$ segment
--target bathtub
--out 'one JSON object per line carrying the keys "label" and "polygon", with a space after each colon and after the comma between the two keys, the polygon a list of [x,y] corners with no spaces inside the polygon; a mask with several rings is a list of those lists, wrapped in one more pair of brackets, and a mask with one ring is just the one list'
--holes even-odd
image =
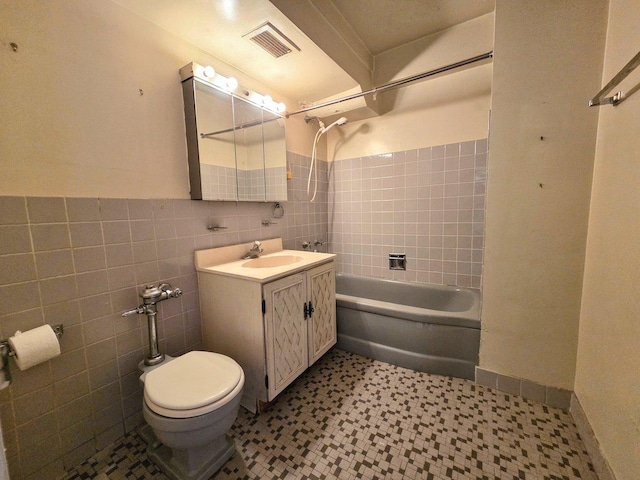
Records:
{"label": "bathtub", "polygon": [[425,285],[341,274],[336,274],[336,285],[338,348],[361,355],[411,369],[437,374],[469,379],[474,379],[478,358],[480,335],[480,295],[478,290],[441,286]]}

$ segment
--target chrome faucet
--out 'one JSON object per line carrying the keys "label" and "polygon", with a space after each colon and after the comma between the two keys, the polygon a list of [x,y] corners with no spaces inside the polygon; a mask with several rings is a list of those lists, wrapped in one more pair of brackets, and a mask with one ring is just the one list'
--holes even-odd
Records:
{"label": "chrome faucet", "polygon": [[[313,252],[319,252],[319,247],[323,247],[321,246],[324,245],[325,241],[316,239],[313,241],[314,248]],[[304,241],[302,244],[303,249],[306,250],[311,248],[311,242],[309,241]]]}
{"label": "chrome faucet", "polygon": [[122,314],[123,317],[135,314],[147,314],[149,335],[149,355],[144,361],[145,365],[155,365],[164,361],[164,354],[160,353],[158,347],[157,320],[157,309],[156,304],[161,301],[171,298],[180,297],[183,293],[179,287],[174,289],[169,283],[163,283],[157,286],[153,285],[147,285],[145,289],[140,292],[140,296],[143,300],[143,304],[134,309],[127,311]]}
{"label": "chrome faucet", "polygon": [[242,257],[243,261],[245,259],[249,259],[258,258],[259,256],[263,251],[261,247],[261,242],[259,241],[254,241],[253,245],[249,251]]}

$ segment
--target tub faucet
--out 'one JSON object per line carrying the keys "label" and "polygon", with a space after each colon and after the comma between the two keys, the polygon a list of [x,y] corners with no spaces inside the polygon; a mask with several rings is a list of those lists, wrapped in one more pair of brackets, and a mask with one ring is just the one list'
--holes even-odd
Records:
{"label": "tub faucet", "polygon": [[243,261],[245,259],[249,259],[258,258],[259,256],[263,251],[261,247],[261,242],[259,241],[254,241],[253,245],[249,251],[242,257]]}

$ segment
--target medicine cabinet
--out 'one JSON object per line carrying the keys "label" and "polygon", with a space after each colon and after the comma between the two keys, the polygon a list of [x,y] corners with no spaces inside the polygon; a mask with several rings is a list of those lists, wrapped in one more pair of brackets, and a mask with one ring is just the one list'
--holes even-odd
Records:
{"label": "medicine cabinet", "polygon": [[240,95],[249,96],[251,92],[241,89],[239,94],[221,88],[204,75],[204,68],[192,62],[180,70],[182,80],[188,155],[191,198],[195,200],[252,201],[287,201],[286,169],[286,149],[285,122],[282,116],[246,99]]}

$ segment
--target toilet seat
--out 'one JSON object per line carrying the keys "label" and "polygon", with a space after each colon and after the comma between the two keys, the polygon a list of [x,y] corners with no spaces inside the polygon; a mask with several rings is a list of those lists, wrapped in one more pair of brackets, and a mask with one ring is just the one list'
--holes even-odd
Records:
{"label": "toilet seat", "polygon": [[244,374],[241,367],[232,359],[224,355],[211,352],[191,351],[147,373],[144,380],[144,399],[150,409],[160,415],[172,418],[188,418],[206,414],[219,408],[231,401],[242,389],[244,382]]}

